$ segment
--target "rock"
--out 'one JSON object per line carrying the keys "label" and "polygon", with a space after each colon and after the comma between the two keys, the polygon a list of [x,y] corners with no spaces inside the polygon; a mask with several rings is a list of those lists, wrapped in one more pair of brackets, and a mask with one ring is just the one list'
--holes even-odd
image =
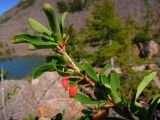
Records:
{"label": "rock", "polygon": [[56,72],[48,72],[44,74],[39,78],[39,81],[37,85],[34,85],[35,93],[35,97],[36,97],[39,104],[38,108],[37,109],[37,113],[40,117],[45,118],[47,118],[55,115],[60,112],[63,112],[64,109],[66,111],[64,116],[65,120],[69,120],[74,118],[79,115],[82,108],[85,108],[80,103],[70,98],[69,99],[68,91],[65,91],[61,84],[60,78],[62,77]]}
{"label": "rock", "polygon": [[156,64],[150,64],[146,65],[146,70],[150,70],[155,71],[160,70],[159,66]]}
{"label": "rock", "polygon": [[134,66],[131,68],[135,71],[146,71],[144,70],[155,71],[160,70],[159,66],[156,64],[145,64],[143,65],[138,66]]}
{"label": "rock", "polygon": [[[6,115],[7,119],[21,120],[23,117],[27,117],[30,113],[34,113],[40,117],[42,119],[47,119],[50,117],[55,115],[60,112],[62,113],[65,109],[65,114],[64,116],[65,120],[69,120],[74,119],[82,114],[81,111],[84,107],[83,105],[73,99],[69,98],[68,91],[65,91],[62,86],[60,81],[61,77],[57,72],[47,72],[43,74],[37,79],[31,82],[31,85],[28,81],[22,80],[5,80],[3,85],[5,96],[12,88],[16,88],[16,93],[11,96],[10,97],[10,98],[5,101],[5,107]],[[5,109],[0,109],[0,114],[1,118],[0,120],[4,120],[3,117],[3,110]],[[1,107],[2,99],[2,95],[0,95],[0,105]],[[2,88],[2,83],[0,83],[0,88],[1,88]],[[0,90],[0,94],[2,92],[1,89]]]}
{"label": "rock", "polygon": [[111,71],[113,71],[119,74],[122,74],[121,68],[119,67],[115,67],[111,68]]}
{"label": "rock", "polygon": [[139,66],[135,66],[131,68],[135,71],[144,71],[146,69],[146,65],[141,65]]}
{"label": "rock", "polygon": [[158,88],[160,88],[160,78],[159,77],[155,77],[154,80],[155,83]]}
{"label": "rock", "polygon": [[[56,72],[47,72],[43,74],[39,77],[39,78],[35,80],[37,82],[34,82],[34,80],[32,80],[32,85],[35,92],[35,96],[38,102],[41,102],[42,100],[46,100],[57,97],[59,92],[61,92],[61,90],[59,89],[55,89],[54,87],[56,84],[56,88],[57,87],[61,85],[58,81],[60,81],[61,76],[58,76],[60,75]],[[56,93],[58,94],[55,94]]]}
{"label": "rock", "polygon": [[158,52],[159,47],[158,49],[158,43],[154,42],[156,41],[151,40],[149,43],[148,47],[149,51],[150,55],[149,53],[149,58],[151,58],[155,56]]}
{"label": "rock", "polygon": [[64,116],[65,120],[73,120],[79,116],[80,116],[83,114],[79,111],[83,110],[81,109],[85,107],[82,107],[82,105],[76,101],[68,97],[69,98],[57,98],[45,101],[41,104],[37,111],[38,115],[42,118],[46,118],[51,117],[54,115],[55,115],[60,112],[61,114],[64,110],[65,112]]}
{"label": "rock", "polygon": [[[7,120],[9,119],[20,120],[25,116],[27,116],[31,113],[35,111],[37,107],[37,103],[35,98],[34,96],[34,92],[32,87],[29,82],[22,80],[5,80],[3,85],[5,97],[12,89],[16,89],[16,91],[14,95],[10,96],[5,102],[5,106],[6,116]],[[2,113],[3,107],[0,111],[1,120],[3,120],[3,111]],[[1,93],[0,95],[0,103],[2,103],[2,95]],[[0,88],[2,88],[2,84],[0,82]],[[1,92],[1,90],[0,89],[0,94]]]}

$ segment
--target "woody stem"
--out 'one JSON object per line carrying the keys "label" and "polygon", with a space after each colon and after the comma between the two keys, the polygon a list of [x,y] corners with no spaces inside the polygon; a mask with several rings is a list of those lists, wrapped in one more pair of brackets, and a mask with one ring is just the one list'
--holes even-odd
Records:
{"label": "woody stem", "polygon": [[[57,47],[63,55],[67,58],[69,64],[69,68],[70,67],[75,70],[76,73],[79,74],[81,73],[80,69],[79,69],[70,57],[67,53],[65,49],[65,46],[62,47],[64,48],[62,48],[58,46]],[[95,84],[85,73],[85,76],[84,77],[87,82],[93,87],[95,86]]]}

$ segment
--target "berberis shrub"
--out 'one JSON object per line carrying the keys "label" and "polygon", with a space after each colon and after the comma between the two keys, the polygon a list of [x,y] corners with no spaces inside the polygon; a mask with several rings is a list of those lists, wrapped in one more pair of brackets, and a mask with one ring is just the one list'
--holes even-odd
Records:
{"label": "berberis shrub", "polygon": [[[55,55],[56,55],[58,59],[54,59],[50,62],[43,65],[37,68],[33,73],[33,78],[39,77],[43,72],[50,71],[56,71],[63,76],[62,80],[62,84],[65,90],[69,89],[69,96],[73,99],[77,100],[86,105],[91,105],[96,107],[89,108],[86,107],[86,109],[82,111],[85,114],[77,120],[101,119],[109,119],[110,114],[109,110],[111,109],[115,111],[118,115],[119,119],[123,119],[136,120],[138,119],[143,120],[155,120],[159,118],[153,113],[160,102],[160,94],[156,95],[149,104],[145,105],[143,101],[138,99],[142,92],[145,87],[153,80],[156,75],[156,72],[153,72],[143,78],[136,91],[130,93],[129,96],[123,96],[120,90],[120,82],[119,78],[117,74],[110,71],[110,65],[108,64],[105,65],[100,73],[96,73],[91,65],[86,63],[80,64],[70,57],[67,51],[66,45],[68,40],[69,40],[69,36],[64,32],[64,22],[67,15],[67,11],[63,14],[60,20],[61,21],[57,20],[55,11],[53,7],[49,4],[45,3],[43,7],[44,12],[47,16],[51,31],[50,30],[37,21],[31,18],[30,17],[28,21],[31,27],[40,34],[39,36],[27,34],[16,35],[13,40],[14,43],[29,43],[28,49],[31,50],[45,49],[48,48],[53,50]],[[67,77],[72,75],[72,78]]]}

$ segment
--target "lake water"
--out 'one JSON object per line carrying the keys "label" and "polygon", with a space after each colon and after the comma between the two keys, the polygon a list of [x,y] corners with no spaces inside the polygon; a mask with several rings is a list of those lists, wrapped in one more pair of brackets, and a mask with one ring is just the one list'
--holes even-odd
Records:
{"label": "lake water", "polygon": [[42,56],[24,56],[22,57],[15,57],[11,59],[4,60],[0,60],[0,68],[4,67],[3,68],[5,72],[6,71],[8,72],[7,77],[7,79],[20,79],[28,76],[31,75],[33,69],[41,65],[46,62],[46,57]]}

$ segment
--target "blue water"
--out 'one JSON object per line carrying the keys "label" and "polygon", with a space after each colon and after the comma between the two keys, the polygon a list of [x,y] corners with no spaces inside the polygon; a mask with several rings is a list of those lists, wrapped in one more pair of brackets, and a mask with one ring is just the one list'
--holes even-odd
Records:
{"label": "blue water", "polygon": [[7,71],[8,72],[7,77],[7,79],[18,79],[26,77],[31,75],[33,69],[36,68],[36,67],[41,65],[46,62],[46,60],[44,56],[25,56],[21,57],[15,57],[11,59],[4,60],[0,60],[0,67],[3,67],[4,71]]}

